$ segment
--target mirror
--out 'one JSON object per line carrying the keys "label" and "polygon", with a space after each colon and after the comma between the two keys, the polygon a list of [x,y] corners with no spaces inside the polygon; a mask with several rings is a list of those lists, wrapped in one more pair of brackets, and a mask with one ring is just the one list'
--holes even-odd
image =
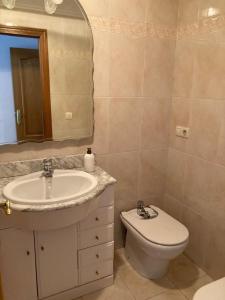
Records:
{"label": "mirror", "polygon": [[12,10],[5,9],[0,5],[0,134],[0,144],[13,144],[31,141],[38,142],[49,140],[61,140],[87,138],[93,136],[93,39],[91,29],[86,14],[78,2],[74,0],[66,0],[58,6],[56,12],[52,15],[47,14],[44,7],[44,2],[39,0],[16,0],[16,7]]}

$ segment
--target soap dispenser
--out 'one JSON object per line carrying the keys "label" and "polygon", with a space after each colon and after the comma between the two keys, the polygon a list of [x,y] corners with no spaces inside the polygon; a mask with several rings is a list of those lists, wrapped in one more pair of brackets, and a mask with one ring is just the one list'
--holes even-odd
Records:
{"label": "soap dispenser", "polygon": [[93,172],[95,169],[95,157],[93,153],[92,154],[92,150],[91,148],[87,148],[87,152],[84,156],[84,167],[86,172]]}

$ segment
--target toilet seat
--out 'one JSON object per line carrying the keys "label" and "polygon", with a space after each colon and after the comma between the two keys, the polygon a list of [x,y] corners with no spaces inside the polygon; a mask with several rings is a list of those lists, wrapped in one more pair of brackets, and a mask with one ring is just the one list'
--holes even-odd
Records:
{"label": "toilet seat", "polygon": [[[130,225],[134,229],[145,239],[155,244],[167,246],[173,246],[185,243],[189,237],[189,233],[186,227],[178,221],[157,207],[151,206],[159,213],[157,217],[153,219],[144,219],[138,215],[136,209],[131,210],[127,212],[121,212],[121,218]],[[145,209],[148,210],[148,208]]]}
{"label": "toilet seat", "polygon": [[217,300],[224,300],[225,298],[225,278],[221,278],[223,279],[218,280],[207,285],[199,289],[195,295],[193,299],[194,300],[210,300],[214,299]]}

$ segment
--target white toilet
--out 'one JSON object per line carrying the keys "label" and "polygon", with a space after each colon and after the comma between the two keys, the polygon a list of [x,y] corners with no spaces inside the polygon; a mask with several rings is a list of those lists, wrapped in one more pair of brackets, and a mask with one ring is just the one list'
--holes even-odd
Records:
{"label": "white toilet", "polygon": [[224,300],[225,298],[225,278],[221,278],[223,279],[218,280],[207,285],[199,289],[194,296],[193,300],[213,300],[211,299],[220,300]]}
{"label": "white toilet", "polygon": [[126,255],[131,264],[134,268],[138,272],[145,277],[153,279],[162,277],[167,271],[170,260],[173,259],[183,252],[188,243],[189,237],[189,232],[185,226],[157,207],[150,206],[158,212],[158,216],[152,219],[145,219],[139,216],[136,209],[121,213],[121,219],[127,230],[125,250]]}

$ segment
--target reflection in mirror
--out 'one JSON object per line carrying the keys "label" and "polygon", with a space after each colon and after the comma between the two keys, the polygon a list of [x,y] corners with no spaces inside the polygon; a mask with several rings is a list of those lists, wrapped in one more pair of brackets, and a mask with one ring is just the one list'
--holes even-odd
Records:
{"label": "reflection in mirror", "polygon": [[[48,66],[48,57],[44,50],[46,47],[45,43],[47,35],[45,30],[35,30],[26,28],[9,28],[0,26],[0,44],[1,54],[0,61],[0,78],[1,104],[2,110],[0,110],[1,129],[0,140],[0,144],[6,144],[27,141],[42,141],[52,138],[50,102]],[[20,34],[20,37],[14,33]]]}
{"label": "reflection in mirror", "polygon": [[19,142],[53,140],[78,139],[91,137],[93,132],[93,39],[89,23],[85,14],[79,3],[73,0],[64,1],[58,8],[54,15],[47,15],[42,1],[17,0],[15,9],[11,11],[0,6],[1,21],[0,30],[0,137],[0,144],[11,144]]}

